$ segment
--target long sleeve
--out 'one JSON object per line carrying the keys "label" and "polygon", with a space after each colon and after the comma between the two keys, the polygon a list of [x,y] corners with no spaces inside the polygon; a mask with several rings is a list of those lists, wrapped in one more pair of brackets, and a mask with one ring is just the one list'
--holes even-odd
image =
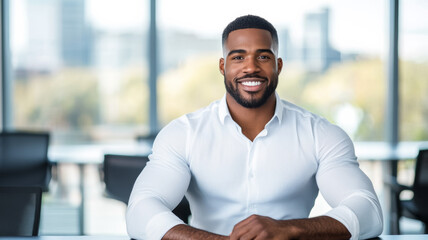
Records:
{"label": "long sleeve", "polygon": [[[377,197],[370,180],[359,167],[355,156],[353,144],[347,135],[338,127],[331,125],[329,126],[325,125],[320,128],[319,136],[324,140],[318,144],[319,152],[319,168],[316,177],[319,188],[321,193],[326,200],[333,208],[326,215],[334,218],[346,226],[352,235],[352,240],[357,239],[363,239],[375,237],[381,234],[383,227],[383,221],[381,208]],[[328,132],[328,137],[322,136]]]}
{"label": "long sleeve", "polygon": [[161,131],[158,136],[154,144],[153,153],[149,156],[150,160],[135,182],[130,198],[126,215],[127,229],[129,236],[135,239],[161,239],[165,233],[175,225],[184,223],[171,212],[179,203],[184,195],[188,187],[190,179],[190,171],[185,161],[186,147],[184,128],[181,122],[175,121]]}

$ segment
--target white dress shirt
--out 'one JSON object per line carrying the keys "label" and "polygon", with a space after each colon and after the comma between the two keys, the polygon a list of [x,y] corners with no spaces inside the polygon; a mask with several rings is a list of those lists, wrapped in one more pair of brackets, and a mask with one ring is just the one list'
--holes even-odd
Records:
{"label": "white dress shirt", "polygon": [[244,136],[239,125],[232,119],[227,106],[225,97],[196,112],[185,115],[171,122],[157,136],[149,162],[137,179],[131,194],[126,217],[128,234],[134,239],[161,239],[166,232],[174,226],[183,222],[171,212],[185,195],[189,201],[192,214],[190,225],[200,229],[223,235],[229,235],[235,224],[253,214],[268,216],[275,219],[286,219],[307,218],[313,206],[319,190],[325,199],[333,208],[325,214],[336,219],[346,226],[354,239],[374,237],[380,235],[383,226],[381,208],[369,178],[360,170],[354,151],[353,143],[343,130],[322,118],[279,98],[276,93],[276,106],[274,116],[252,142]]}

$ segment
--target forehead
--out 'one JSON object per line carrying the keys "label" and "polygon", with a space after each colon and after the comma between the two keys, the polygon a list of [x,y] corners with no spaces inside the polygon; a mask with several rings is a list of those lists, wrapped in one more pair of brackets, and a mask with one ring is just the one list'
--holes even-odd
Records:
{"label": "forehead", "polygon": [[263,29],[249,28],[247,29],[241,29],[230,32],[228,37],[225,43],[225,50],[228,51],[236,49],[249,49],[253,48],[260,49],[260,48],[273,50],[273,44],[272,37],[269,31]]}

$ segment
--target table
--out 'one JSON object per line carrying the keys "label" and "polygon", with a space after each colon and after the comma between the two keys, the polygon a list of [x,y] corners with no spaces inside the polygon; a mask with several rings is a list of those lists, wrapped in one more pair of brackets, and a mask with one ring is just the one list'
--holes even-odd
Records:
{"label": "table", "polygon": [[84,219],[85,207],[85,167],[89,165],[101,165],[103,162],[105,154],[137,155],[147,156],[151,151],[151,145],[146,141],[140,141],[138,142],[126,142],[103,144],[82,145],[54,146],[49,147],[48,157],[50,162],[54,165],[63,164],[74,164],[78,166],[79,170],[79,190],[81,197],[81,202],[78,208],[79,226],[79,235],[85,235],[85,223]]}
{"label": "table", "polygon": [[[0,237],[0,240],[129,240],[130,238],[126,236],[40,236],[36,237]],[[428,239],[428,235],[383,235],[378,238],[374,238],[371,240],[426,240]]]}
{"label": "table", "polygon": [[131,142],[126,141],[126,142],[111,143],[82,145],[50,146],[48,154],[49,160],[54,163],[62,163],[85,164],[102,164],[104,158],[104,154],[117,154],[140,155],[146,155],[151,152],[151,145],[146,141],[135,142],[131,141]]}
{"label": "table", "polygon": [[417,155],[420,149],[424,148],[428,148],[428,141],[415,141],[413,142],[399,142],[396,146],[392,146],[386,142],[354,142],[356,154],[360,160],[390,161],[391,160],[414,159]]}
{"label": "table", "polygon": [[129,240],[131,239],[127,236],[48,236],[28,237],[1,237],[0,235],[0,240]]}

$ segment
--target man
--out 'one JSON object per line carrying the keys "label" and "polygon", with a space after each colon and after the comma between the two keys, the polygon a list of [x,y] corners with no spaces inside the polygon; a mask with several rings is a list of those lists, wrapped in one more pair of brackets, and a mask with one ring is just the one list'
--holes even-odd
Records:
{"label": "man", "polygon": [[[168,124],[157,136],[149,162],[136,181],[131,195],[127,213],[127,225],[129,236],[138,239],[346,239],[377,237],[382,232],[382,216],[379,203],[370,181],[358,166],[352,142],[342,130],[324,119],[279,98],[275,91],[283,64],[278,56],[278,38],[275,28],[263,18],[247,15],[236,19],[227,26],[223,33],[223,56],[220,60],[219,66],[227,91],[225,97],[198,111],[181,117]],[[192,214],[190,225],[186,225],[171,212],[185,194],[189,202]],[[307,218],[313,205],[319,189],[332,209],[323,216]]]}

